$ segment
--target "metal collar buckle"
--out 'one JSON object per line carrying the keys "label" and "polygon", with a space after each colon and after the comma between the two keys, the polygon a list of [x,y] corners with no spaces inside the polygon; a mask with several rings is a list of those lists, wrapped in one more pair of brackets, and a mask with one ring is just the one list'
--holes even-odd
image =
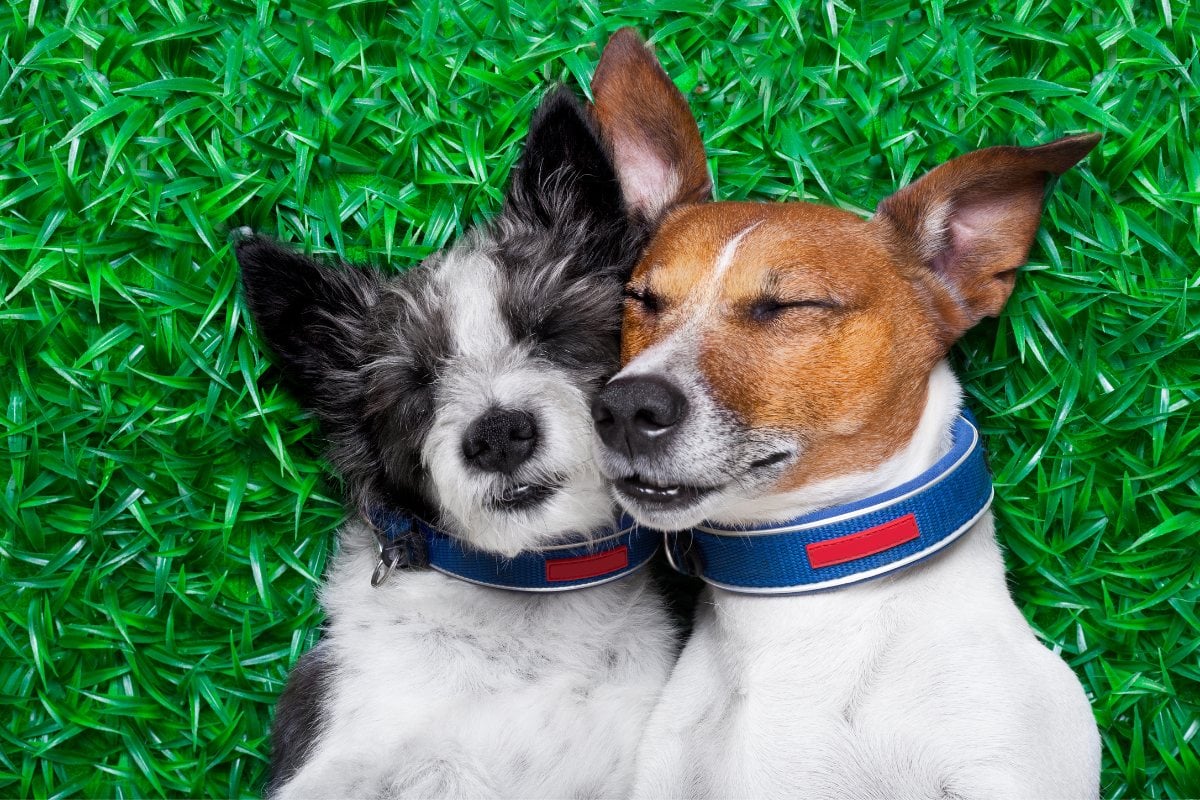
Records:
{"label": "metal collar buckle", "polygon": [[384,533],[376,530],[376,542],[379,552],[378,560],[371,577],[371,587],[377,587],[386,581],[393,571],[398,567],[403,569],[417,566],[423,563],[419,551],[423,550],[416,540],[415,532],[411,531],[406,535],[389,540]]}

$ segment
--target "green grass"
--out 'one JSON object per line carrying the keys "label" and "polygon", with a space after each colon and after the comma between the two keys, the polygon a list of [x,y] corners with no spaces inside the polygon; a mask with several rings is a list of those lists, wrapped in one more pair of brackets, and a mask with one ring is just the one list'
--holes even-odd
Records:
{"label": "green grass", "polygon": [[314,423],[273,382],[268,360],[247,328],[226,233],[244,223],[321,251],[408,265],[496,207],[531,111],[548,80],[585,86],[606,34],[627,23],[654,37],[661,57],[698,112],[721,198],[814,199],[865,212],[893,188],[948,157],[986,144],[1043,142],[1070,131],[1104,131],[1103,145],[1055,189],[1036,248],[1004,317],[970,334],[954,356],[987,435],[1014,591],[1027,616],[1084,680],[1103,733],[1106,796],[1200,796],[1200,584],[1197,579],[1200,496],[1200,183],[1197,15],[1185,2],[963,2],[678,0],[601,9],[596,3],[436,2],[418,4],[153,0],[33,2],[0,9],[0,416],[8,457],[0,460],[0,796],[255,795],[263,782],[271,707],[294,660],[314,639],[321,616],[313,598],[341,512],[338,486],[321,464]]}

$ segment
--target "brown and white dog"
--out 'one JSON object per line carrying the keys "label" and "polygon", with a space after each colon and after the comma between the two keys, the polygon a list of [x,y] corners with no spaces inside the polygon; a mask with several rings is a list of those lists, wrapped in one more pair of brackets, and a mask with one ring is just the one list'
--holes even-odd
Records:
{"label": "brown and white dog", "polygon": [[[927,471],[947,450],[962,391],[944,359],[954,342],[981,319],[1001,312],[1038,230],[1047,182],[1084,158],[1099,137],[1074,136],[1033,148],[994,147],[955,158],[884,200],[870,219],[810,203],[686,203],[678,198],[704,197],[709,184],[701,149],[685,135],[689,126],[643,124],[661,69],[650,52],[627,30],[608,49],[591,87],[625,190],[664,221],[628,284],[623,333],[623,367],[594,406],[602,471],[614,481],[617,499],[641,524],[670,531],[698,526],[761,527],[881,493]],[[640,750],[636,797],[1093,797],[1098,794],[1099,740],[1087,698],[1069,666],[1039,642],[1009,594],[990,510],[940,553],[883,577],[830,590],[783,596],[753,596],[706,586],[692,635],[653,714]]]}

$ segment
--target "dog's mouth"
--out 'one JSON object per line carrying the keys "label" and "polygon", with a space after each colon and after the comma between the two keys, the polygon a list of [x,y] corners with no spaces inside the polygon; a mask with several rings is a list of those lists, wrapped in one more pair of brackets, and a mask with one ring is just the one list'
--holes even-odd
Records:
{"label": "dog's mouth", "polygon": [[[621,499],[638,502],[642,505],[664,510],[674,510],[687,508],[726,488],[725,484],[703,486],[699,485],[651,480],[636,473],[629,477],[619,478],[614,481],[614,486]],[[775,467],[789,459],[792,454],[785,451],[780,451],[752,462],[747,469],[747,474]]]}
{"label": "dog's mouth", "polygon": [[527,510],[543,503],[551,497],[561,486],[560,482],[555,482],[536,484],[526,483],[510,485],[498,494],[492,497],[489,503],[494,510],[505,511],[509,512],[514,511]]}
{"label": "dog's mouth", "polygon": [[722,487],[714,486],[706,487],[682,484],[665,484],[651,481],[635,475],[614,481],[615,490],[625,498],[663,509],[687,507],[694,504],[706,496],[717,491]]}

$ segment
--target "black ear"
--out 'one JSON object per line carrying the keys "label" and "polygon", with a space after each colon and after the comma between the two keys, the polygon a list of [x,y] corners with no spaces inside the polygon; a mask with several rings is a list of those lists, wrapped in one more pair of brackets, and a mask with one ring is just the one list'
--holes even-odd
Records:
{"label": "black ear", "polygon": [[509,210],[551,228],[575,222],[604,222],[625,218],[625,209],[617,176],[590,110],[567,87],[557,87],[548,93],[534,114],[523,153],[510,186],[506,204]]}
{"label": "black ear", "polygon": [[336,267],[324,264],[259,235],[240,240],[236,249],[246,300],[261,335],[277,356],[293,389],[310,407],[318,401],[323,391],[337,391],[336,386],[358,363],[365,316],[377,298],[382,279],[377,271],[352,266]]}

